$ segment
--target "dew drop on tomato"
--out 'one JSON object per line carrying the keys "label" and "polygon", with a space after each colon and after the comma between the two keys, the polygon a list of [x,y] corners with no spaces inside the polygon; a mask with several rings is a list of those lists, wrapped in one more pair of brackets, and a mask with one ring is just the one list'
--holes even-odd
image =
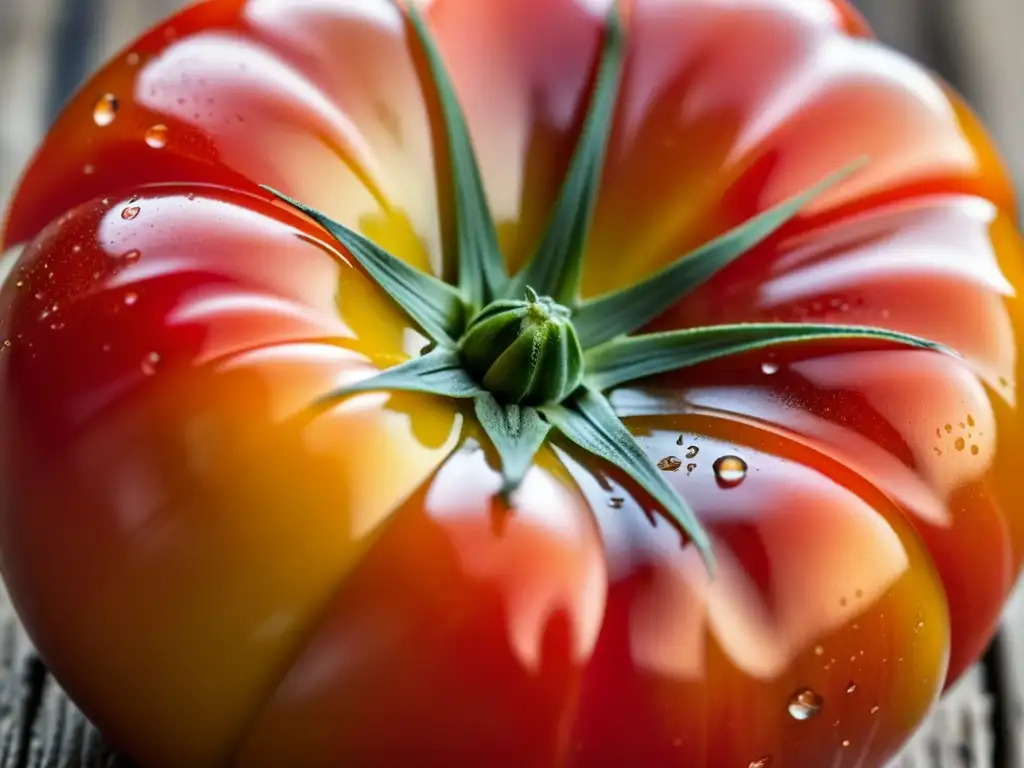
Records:
{"label": "dew drop on tomato", "polygon": [[770,755],[766,755],[750,762],[748,768],[770,768],[773,764],[773,759]]}
{"label": "dew drop on tomato", "polygon": [[764,362],[761,366],[761,371],[766,375],[772,375],[776,374],[779,370],[779,366],[777,364],[770,362]]}
{"label": "dew drop on tomato", "polygon": [[138,293],[130,292],[125,295],[124,300],[124,304],[127,306],[132,306],[136,304],[138,300]]}
{"label": "dew drop on tomato", "polygon": [[797,720],[804,721],[808,720],[817,715],[820,711],[823,705],[823,698],[810,689],[805,689],[794,694],[789,703],[788,710],[790,716]]}
{"label": "dew drop on tomato", "polygon": [[140,367],[143,373],[147,376],[155,375],[158,366],[161,360],[161,356],[155,352],[150,352],[143,360]]}
{"label": "dew drop on tomato", "polygon": [[168,139],[168,127],[162,124],[158,124],[149,128],[145,134],[145,140],[147,145],[155,149],[160,149],[166,147]]}
{"label": "dew drop on tomato", "polygon": [[748,467],[744,460],[736,456],[723,456],[716,460],[713,467],[717,482],[720,486],[729,488],[734,487],[742,483],[746,476]]}
{"label": "dew drop on tomato", "polygon": [[681,468],[682,464],[681,460],[677,457],[673,456],[669,456],[660,460],[657,465],[662,471],[675,472]]}
{"label": "dew drop on tomato", "polygon": [[116,117],[119,106],[119,101],[115,95],[108,93],[100,97],[94,105],[93,114],[93,118],[96,125],[102,127],[106,127],[113,123]]}

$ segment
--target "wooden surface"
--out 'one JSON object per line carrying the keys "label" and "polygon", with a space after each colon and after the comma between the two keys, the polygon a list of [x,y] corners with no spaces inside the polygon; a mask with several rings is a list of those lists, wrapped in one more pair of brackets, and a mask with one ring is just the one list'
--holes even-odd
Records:
{"label": "wooden surface", "polygon": [[[1024,0],[854,0],[871,20],[883,39],[935,67],[967,95],[990,126],[1019,182],[1024,179],[1024,89],[1017,86],[1022,70],[1017,49],[1024,26]],[[1023,768],[1024,738],[1024,593],[1022,589],[1007,610],[1003,632],[983,663],[976,666],[944,700],[906,750],[889,768]],[[18,624],[0,584],[0,768],[59,768],[128,767],[128,763],[114,756],[47,672]],[[36,51],[61,44],[60,25],[46,22],[73,7],[74,0],[0,0],[0,70],[7,73],[0,89],[0,205],[50,116],[42,100],[33,100],[49,73],[34,61]],[[107,13],[92,39],[82,63],[83,74],[154,20],[180,4],[182,0],[98,0]],[[854,749],[827,766],[779,766],[775,768],[861,768]]]}

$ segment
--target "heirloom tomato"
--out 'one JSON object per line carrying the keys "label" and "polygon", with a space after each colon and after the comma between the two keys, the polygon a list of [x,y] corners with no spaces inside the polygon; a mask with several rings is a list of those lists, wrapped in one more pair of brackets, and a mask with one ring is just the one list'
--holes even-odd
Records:
{"label": "heirloom tomato", "polygon": [[1024,429],[1018,398],[1024,267],[1013,189],[979,121],[947,85],[877,41],[845,0],[247,0],[208,0],[191,5],[120,52],[69,102],[24,174],[5,219],[2,245],[19,254],[0,295],[0,568],[16,608],[52,672],[112,743],[145,766],[683,766],[693,768],[883,766],[987,644],[1021,563]]}

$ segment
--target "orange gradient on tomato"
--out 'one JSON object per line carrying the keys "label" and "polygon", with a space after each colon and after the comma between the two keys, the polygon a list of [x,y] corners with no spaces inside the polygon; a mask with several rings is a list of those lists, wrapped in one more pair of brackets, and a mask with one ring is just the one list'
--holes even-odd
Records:
{"label": "orange gradient on tomato", "polygon": [[[26,627],[59,680],[115,744],[146,766],[405,764],[571,766],[775,766],[886,765],[941,694],[985,648],[1021,564],[1024,430],[1018,399],[1024,265],[1013,190],[979,122],[944,84],[875,41],[848,4],[826,0],[628,0],[629,54],[583,280],[587,296],[624,285],[866,155],[870,164],[653,324],[658,328],[766,320],[867,324],[927,337],[956,349],[963,358],[847,342],[790,347],[704,365],[615,393],[612,402],[712,535],[720,570],[714,581],[638,487],[559,443],[542,452],[510,509],[493,497],[500,482],[488,444],[466,411],[430,396],[372,394],[329,405],[320,400],[334,388],[417,354],[427,341],[324,232],[259,190],[266,183],[356,229],[421,269],[450,276],[450,187],[428,75],[399,12],[389,0],[206,0],[148,32],[87,83],[59,118],[23,177],[6,217],[0,249],[24,249],[0,296],[0,569]],[[539,237],[581,128],[608,0],[433,0],[424,10],[463,102],[508,263],[520,266]]]}

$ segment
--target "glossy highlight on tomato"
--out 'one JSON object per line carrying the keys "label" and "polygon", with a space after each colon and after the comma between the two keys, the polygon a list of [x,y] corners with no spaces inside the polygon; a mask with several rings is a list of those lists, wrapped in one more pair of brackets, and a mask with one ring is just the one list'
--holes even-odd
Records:
{"label": "glossy highlight on tomato", "polygon": [[[0,245],[22,252],[0,294],[0,570],[21,618],[60,682],[114,744],[145,766],[414,765],[792,767],[842,765],[882,768],[990,639],[1021,564],[1024,424],[1018,403],[1024,264],[1013,190],[988,136],[957,95],[917,65],[881,46],[843,0],[622,0],[628,47],[581,278],[584,298],[630,285],[865,156],[870,162],[654,321],[650,332],[735,323],[850,324],[888,329],[941,343],[959,356],[850,339],[788,344],[713,361],[614,389],[609,399],[653,464],[696,512],[713,545],[715,575],[635,479],[558,438],[544,444],[515,494],[502,494],[501,462],[470,407],[432,395],[377,391],[322,405],[323,395],[419,356],[429,340],[336,238],[264,189],[266,185],[313,207],[430,275],[453,279],[453,193],[441,108],[405,8],[388,0],[204,0],[148,32],[87,82],[54,125],[14,193]],[[519,270],[543,235],[585,121],[610,0],[434,0],[421,6],[466,116],[507,267]]]}

